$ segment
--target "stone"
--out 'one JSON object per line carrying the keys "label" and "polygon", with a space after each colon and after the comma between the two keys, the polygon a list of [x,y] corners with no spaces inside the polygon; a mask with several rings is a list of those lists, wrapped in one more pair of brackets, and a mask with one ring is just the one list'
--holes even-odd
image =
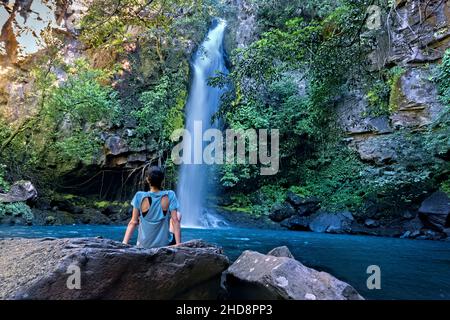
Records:
{"label": "stone", "polygon": [[362,89],[346,92],[337,104],[337,111],[338,123],[341,129],[349,135],[354,136],[370,134],[385,134],[393,132],[388,116],[378,116],[374,117],[370,116],[370,108],[366,94]]}
{"label": "stone", "polygon": [[119,214],[123,211],[123,207],[115,205],[110,205],[103,209],[101,213],[107,216],[110,216]]}
{"label": "stone", "polygon": [[399,237],[402,238],[409,238],[411,234],[411,232],[410,231],[406,231],[402,236]]}
{"label": "stone", "polygon": [[22,217],[7,216],[1,219],[0,218],[0,223],[6,225],[15,226],[13,225],[19,226],[23,226],[30,225],[31,223],[31,222]]}
{"label": "stone", "polygon": [[[390,42],[392,45],[387,62],[399,64],[429,63],[439,60],[443,55],[446,49],[450,47],[450,7],[446,1],[431,1],[427,2],[407,1],[397,1],[395,13],[392,17],[389,33],[392,38]],[[426,16],[423,15],[426,11]]]}
{"label": "stone", "polygon": [[288,202],[295,207],[297,207],[302,204],[302,198],[298,195],[291,191],[288,191],[286,197],[286,201]]}
{"label": "stone", "polygon": [[290,191],[289,191],[286,196],[286,202],[290,204],[297,210],[297,214],[302,215],[309,215],[315,212],[320,209],[320,204],[321,200],[316,197],[313,197],[303,198],[296,194]]}
{"label": "stone", "polygon": [[410,211],[408,210],[404,211],[402,214],[402,218],[405,219],[410,220],[408,219],[413,219],[416,215]]}
{"label": "stone", "polygon": [[396,89],[396,111],[390,116],[390,120],[394,128],[398,129],[407,128],[411,128],[415,129],[424,127],[430,124],[437,119],[445,107],[440,101],[436,85],[433,81],[429,80],[435,72],[432,68],[409,68],[399,79]]}
{"label": "stone", "polygon": [[[83,299],[137,299],[141,300],[158,299],[216,299],[220,290],[220,280],[222,272],[228,267],[229,261],[220,248],[198,240],[193,240],[176,247],[167,247],[151,249],[140,249],[111,240],[91,238],[55,239],[48,238],[44,239],[8,239],[0,240],[0,248],[2,255],[0,262],[0,299],[62,300]],[[69,276],[74,273],[79,268],[81,281],[79,290],[69,290],[67,284]]]}
{"label": "stone", "polygon": [[414,219],[404,222],[401,227],[403,229],[401,230],[409,231],[412,233],[410,234],[415,234],[417,232],[420,234],[423,227],[424,227],[422,222],[419,217],[415,217]]}
{"label": "stone", "polygon": [[279,204],[275,204],[271,209],[271,213],[270,211],[269,217],[272,221],[279,222],[291,217],[291,216],[295,215],[296,212],[292,205],[287,202],[286,202]]}
{"label": "stone", "polygon": [[441,191],[435,192],[429,197],[423,201],[419,209],[419,215],[423,222],[427,225],[439,231],[443,231],[445,228],[450,227],[450,199],[446,193]]}
{"label": "stone", "polygon": [[331,213],[321,212],[312,218],[311,222],[309,225],[310,229],[314,232],[339,233],[347,233],[351,231],[351,227],[354,219],[351,213],[349,212]]}
{"label": "stone", "polygon": [[244,251],[241,255],[229,268],[226,272],[226,285],[230,299],[241,300],[239,299],[270,300],[290,299],[299,300],[359,300],[363,299],[353,287],[346,283],[341,281],[329,274],[324,272],[320,272],[305,266],[297,260],[287,257],[277,257],[270,255],[266,255],[252,251]]}
{"label": "stone", "polygon": [[106,152],[107,155],[111,155],[115,156],[119,155],[124,154],[130,151],[130,150],[125,140],[120,137],[121,136],[114,135],[108,137],[105,142]]}
{"label": "stone", "polygon": [[57,199],[53,199],[50,204],[54,209],[54,210],[58,210],[63,211],[74,214],[83,214],[84,212],[83,208],[80,207],[73,204],[70,199],[59,198]]}
{"label": "stone", "polygon": [[100,212],[99,210],[89,208],[85,208],[87,209],[84,209],[84,213],[75,217],[77,219],[82,223],[85,224],[106,225],[107,225],[111,224],[111,220],[105,215]]}
{"label": "stone", "polygon": [[45,224],[48,225],[53,225],[55,223],[56,219],[54,216],[47,216],[45,219]]}
{"label": "stone", "polygon": [[450,228],[447,228],[443,230],[443,231],[447,237],[450,237]]}
{"label": "stone", "polygon": [[365,161],[372,162],[377,165],[383,165],[391,163],[397,161],[398,155],[395,149],[396,145],[393,144],[392,141],[384,138],[373,137],[365,140],[360,141],[354,144],[356,150],[359,154],[360,158]]}
{"label": "stone", "polygon": [[237,25],[234,30],[235,32],[236,46],[239,48],[244,48],[251,44],[255,40],[257,39],[257,26],[258,4],[250,1],[242,0],[231,0],[231,5],[235,6],[237,10]]}
{"label": "stone", "polygon": [[23,181],[18,181],[13,184],[10,189],[8,193],[4,194],[0,194],[0,203],[25,202],[23,201],[34,200],[37,198],[37,191],[31,182],[22,180]]}
{"label": "stone", "polygon": [[46,210],[37,209],[36,207],[32,209],[33,216],[32,225],[69,225],[77,223],[81,222],[74,219],[76,218],[79,219],[79,215],[76,216],[66,212],[57,210],[50,212]]}
{"label": "stone", "polygon": [[364,223],[365,226],[371,228],[375,228],[380,226],[379,222],[373,219],[366,219]]}
{"label": "stone", "polygon": [[320,204],[321,200],[316,197],[311,197],[303,199],[302,199],[301,203],[297,206],[297,214],[301,216],[308,216],[316,212],[320,209]]}
{"label": "stone", "polygon": [[294,259],[294,257],[290,251],[287,246],[282,246],[273,249],[268,252],[267,255],[278,257],[285,257]]}
{"label": "stone", "polygon": [[309,228],[310,218],[308,217],[293,216],[291,217],[286,219],[281,222],[281,226],[290,230],[303,231],[308,231],[311,229]]}

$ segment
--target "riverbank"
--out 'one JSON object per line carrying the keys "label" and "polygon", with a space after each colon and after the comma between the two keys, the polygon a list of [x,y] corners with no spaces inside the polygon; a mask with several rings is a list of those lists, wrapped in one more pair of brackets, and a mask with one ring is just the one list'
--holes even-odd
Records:
{"label": "riverbank", "polygon": [[[396,214],[384,214],[380,210],[376,210],[371,213],[363,213],[346,211],[334,212],[328,212],[317,197],[302,197],[292,192],[287,192],[284,198],[271,206],[266,206],[266,213],[254,212],[251,208],[228,203],[220,199],[209,201],[209,206],[204,209],[204,220],[214,217],[214,223],[204,223],[203,227],[222,227],[226,226],[244,228],[255,228],[267,230],[279,230],[308,231],[322,233],[361,235],[428,240],[444,240],[449,239],[450,231],[450,199],[446,193],[441,191],[436,191],[427,197],[415,207],[405,208]],[[37,197],[34,191],[26,202],[13,202],[0,208],[0,224],[9,225],[59,226],[64,225],[126,225],[130,220],[132,213],[132,208],[128,201],[108,201],[100,200],[95,197],[86,197],[69,194],[62,194],[54,193],[51,198],[45,197]],[[29,190],[35,191],[33,187]]]}
{"label": "riverbank", "polygon": [[269,218],[273,221],[290,230],[311,231],[315,232],[355,234],[427,240],[441,240],[448,239],[450,235],[450,198],[445,192],[436,191],[424,199],[420,204],[406,208],[397,208],[396,213],[386,214],[379,209],[363,213],[346,211],[330,212],[321,206],[321,200],[315,197],[302,197],[292,192],[288,192],[284,202],[276,203],[270,210]]}
{"label": "riverbank", "polygon": [[[403,238],[423,240],[449,240],[449,229],[443,229],[443,232],[425,226],[419,214],[407,212],[404,216],[389,220],[357,219],[350,212],[336,213],[330,213],[319,211],[307,216],[300,216],[295,214],[277,222],[271,220],[270,215],[256,216],[238,211],[220,207],[215,207],[212,211],[222,220],[221,225],[236,228],[244,228],[274,231],[281,231],[321,233],[357,235],[394,238]],[[7,215],[0,219],[0,226],[53,226],[57,227],[70,226],[84,226],[88,227],[92,225],[115,226],[126,226],[131,218],[131,207],[126,203],[117,203],[100,202],[101,207],[91,207],[81,208],[76,206],[60,207],[55,207],[47,209],[37,208],[32,208],[32,219],[28,220],[22,216]]]}

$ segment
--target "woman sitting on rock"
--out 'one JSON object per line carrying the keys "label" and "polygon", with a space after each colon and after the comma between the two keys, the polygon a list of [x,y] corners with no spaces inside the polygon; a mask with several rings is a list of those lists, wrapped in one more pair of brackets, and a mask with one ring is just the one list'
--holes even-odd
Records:
{"label": "woman sitting on rock", "polygon": [[179,244],[181,243],[181,228],[180,226],[181,216],[178,210],[178,201],[175,192],[171,190],[161,190],[162,183],[164,179],[164,174],[159,167],[154,166],[149,168],[147,172],[146,179],[150,186],[150,192],[137,192],[131,203],[133,207],[132,218],[128,225],[123,241],[124,245],[128,243],[138,225],[138,233],[137,246],[143,248],[151,248]]}

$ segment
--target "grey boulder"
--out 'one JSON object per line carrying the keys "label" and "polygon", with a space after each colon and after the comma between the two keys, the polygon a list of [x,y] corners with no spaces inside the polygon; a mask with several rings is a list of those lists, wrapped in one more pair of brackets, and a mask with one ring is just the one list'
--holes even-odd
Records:
{"label": "grey boulder", "polygon": [[0,193],[0,203],[25,202],[23,201],[34,200],[37,198],[37,192],[31,181],[18,181],[13,184],[10,189],[8,193]]}
{"label": "grey boulder", "polygon": [[290,230],[303,231],[309,231],[310,229],[309,227],[310,219],[309,217],[293,216],[287,219],[286,219],[281,222],[281,226],[286,228]]}
{"label": "grey boulder", "polygon": [[441,191],[437,191],[429,197],[423,201],[419,209],[419,215],[426,225],[427,225],[442,232],[445,228],[450,227],[450,199],[447,194]]}
{"label": "grey boulder", "polygon": [[324,212],[320,212],[313,217],[309,225],[310,229],[314,232],[318,232],[323,233],[323,232],[330,233],[347,233],[351,231],[351,227],[354,220],[353,216],[350,212],[328,213]]}
{"label": "grey boulder", "polygon": [[272,221],[279,222],[280,222],[295,215],[296,213],[295,209],[293,207],[290,203],[286,202],[282,203],[276,204],[271,208],[271,211],[269,215],[269,217]]}
{"label": "grey boulder", "polygon": [[[258,299],[281,300],[287,299],[304,300],[361,300],[363,299],[353,287],[346,283],[339,280],[326,272],[320,272],[305,266],[301,263],[293,258],[282,256],[266,255],[252,251],[244,251],[241,255],[229,268],[226,273],[226,285],[230,299]],[[281,252],[287,253],[285,249],[280,249]]]}
{"label": "grey boulder", "polygon": [[[196,240],[187,242],[177,247],[167,247],[151,249],[140,249],[109,240],[95,238],[47,239],[8,239],[0,240],[0,252],[2,252],[0,262],[0,299],[40,299],[49,300],[97,299],[216,299],[221,294],[220,283],[222,273],[229,265],[228,259],[218,247]],[[66,285],[71,283],[76,285],[76,280],[68,278],[75,275],[77,267],[80,272],[80,289]]]}

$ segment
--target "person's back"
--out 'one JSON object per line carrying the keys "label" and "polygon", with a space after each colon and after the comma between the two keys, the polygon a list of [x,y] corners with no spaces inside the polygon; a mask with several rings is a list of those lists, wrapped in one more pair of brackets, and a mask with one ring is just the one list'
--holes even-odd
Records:
{"label": "person's back", "polygon": [[173,238],[169,228],[171,216],[169,212],[176,209],[174,203],[176,201],[175,192],[171,191],[145,192],[138,192],[132,202],[134,207],[139,209],[139,222],[137,245],[138,247],[149,248],[165,246],[171,243]]}
{"label": "person's back", "polygon": [[[150,192],[137,192],[131,203],[133,207],[133,215],[126,232],[123,243],[128,243],[137,225],[138,227],[138,234],[137,247],[149,248],[166,246],[172,244],[179,244],[181,241],[180,217],[177,211],[178,207],[178,202],[175,193],[170,190],[160,190],[164,175],[159,167],[153,167],[148,170],[147,177],[150,188]],[[173,228],[173,234],[170,232]]]}

